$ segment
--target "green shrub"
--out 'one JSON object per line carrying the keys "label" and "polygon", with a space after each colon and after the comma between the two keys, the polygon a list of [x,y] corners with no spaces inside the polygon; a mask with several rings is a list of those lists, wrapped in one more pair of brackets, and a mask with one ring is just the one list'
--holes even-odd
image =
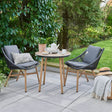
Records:
{"label": "green shrub", "polygon": [[47,42],[47,40],[45,38],[41,37],[38,38],[38,43],[41,44],[46,44]]}
{"label": "green shrub", "polygon": [[0,88],[2,88],[6,80],[6,76],[2,73],[0,73]]}
{"label": "green shrub", "polygon": [[1,58],[0,61],[0,73],[4,73],[4,74],[8,75],[10,70],[9,69],[7,66],[6,62],[4,58]]}
{"label": "green shrub", "polygon": [[109,6],[108,13],[110,14],[107,15],[106,22],[108,26],[112,26],[112,5],[110,8]]}
{"label": "green shrub", "polygon": [[111,37],[112,35],[112,6],[111,6],[108,11],[109,12],[108,16],[107,14],[106,23],[110,32]]}
{"label": "green shrub", "polygon": [[[34,59],[38,60],[38,57],[35,57],[35,52],[39,51],[38,50],[38,43],[37,41],[38,37],[42,37],[46,39],[48,37],[52,37],[52,38],[56,37],[56,31],[60,29],[60,25],[57,22],[57,15],[56,11],[57,7],[55,2],[51,0],[29,0],[31,1],[23,0],[13,0],[15,1],[9,0],[4,0],[0,2],[0,49],[4,46],[5,45],[17,45],[22,52],[30,52]],[[4,59],[0,59],[1,60],[0,65],[1,63],[0,71],[2,71],[4,73],[8,72],[3,64],[4,63],[5,63]],[[3,57],[2,51],[0,50],[0,56],[1,57]]]}
{"label": "green shrub", "polygon": [[98,27],[94,27],[88,26],[88,28],[86,28],[82,31],[78,32],[75,32],[75,28],[74,30],[69,30],[69,37],[70,35],[69,44],[69,48],[73,49],[77,49],[75,48],[86,46],[96,42],[102,40],[108,39],[112,37],[112,26],[109,26],[103,23],[99,26]]}
{"label": "green shrub", "polygon": [[80,33],[79,40],[79,41],[81,45],[81,46],[85,46],[96,42],[100,40],[100,35],[102,34],[103,30],[103,28],[101,27],[89,27],[85,29],[84,30],[84,31]]}

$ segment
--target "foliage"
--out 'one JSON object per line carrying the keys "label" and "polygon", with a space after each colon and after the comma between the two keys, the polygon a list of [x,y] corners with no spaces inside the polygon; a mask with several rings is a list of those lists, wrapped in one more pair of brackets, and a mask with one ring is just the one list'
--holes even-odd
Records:
{"label": "foliage", "polygon": [[53,38],[49,37],[47,39],[47,43],[48,47],[51,43],[57,43],[57,37],[51,37]]}
{"label": "foliage", "polygon": [[4,74],[8,75],[10,70],[9,69],[7,66],[5,59],[2,57],[0,59],[0,73],[4,73]]}
{"label": "foliage", "polygon": [[102,22],[103,23],[96,27],[89,26],[81,31],[82,32],[75,32],[75,27],[74,30],[69,30],[68,34],[69,36],[69,49],[72,50],[78,48],[83,47],[96,42],[99,41],[111,38],[112,36],[112,26],[109,26]]}
{"label": "foliage", "polygon": [[[62,43],[62,47],[67,48],[68,48],[68,43],[65,41],[69,41],[70,38],[69,31],[75,32],[75,34],[78,33],[78,35],[81,31],[81,34],[83,30],[89,26],[90,26],[94,27],[99,26],[102,21],[102,19],[103,15],[101,10],[99,6],[100,6],[99,3],[100,5],[100,0],[68,0],[70,1],[66,0],[60,0],[60,3],[58,0],[58,3],[60,14],[62,18],[62,22],[63,26],[59,35],[58,39],[60,44]],[[78,36],[77,38],[79,38]]]}
{"label": "foliage", "polygon": [[100,0],[93,0],[95,1],[91,0],[75,0],[75,1],[74,5],[75,3],[74,13],[75,13],[74,17],[75,23],[79,28],[79,30],[83,28],[88,26],[88,25],[96,27],[94,26],[96,26],[100,25],[102,17],[102,12],[99,6],[100,2]]}
{"label": "foliage", "polygon": [[[0,48],[4,46],[5,45],[12,45],[16,44],[20,49],[23,52],[30,52],[33,56],[34,58],[35,51],[38,51],[38,45],[37,38],[40,37],[46,38],[49,37],[56,37],[56,32],[59,30],[60,26],[57,22],[57,18],[58,16],[56,12],[57,7],[54,1],[52,0],[30,0],[32,1],[26,0],[2,0],[4,1],[0,1]],[[3,57],[1,50],[0,51],[0,57]],[[3,59],[2,61],[4,61]]]}
{"label": "foliage", "polygon": [[37,43],[42,44],[47,44],[48,47],[51,43],[56,43],[57,42],[57,38],[55,37],[50,37],[46,38],[40,37],[36,39]]}
{"label": "foliage", "polygon": [[40,37],[39,39],[38,37],[38,43],[41,44],[46,44],[47,40],[44,38]]}
{"label": "foliage", "polygon": [[91,27],[84,29],[84,31],[81,35],[81,32],[79,36],[79,41],[80,45],[84,46],[94,43],[98,41],[107,39],[111,37],[112,33],[112,31],[111,33],[112,29],[111,25],[110,27],[104,24],[102,24],[98,27]]}
{"label": "foliage", "polygon": [[56,11],[57,7],[53,1],[54,0],[42,0],[38,1],[38,10],[39,8],[38,15],[38,21],[37,19],[38,23],[38,26],[37,26],[39,30],[37,36],[46,38],[49,37],[56,37],[56,31],[59,30],[60,26],[56,21],[57,17],[58,17],[56,13]]}
{"label": "foliage", "polygon": [[[109,12],[106,19],[106,23],[108,27],[112,27],[112,5],[109,9]],[[110,31],[112,36],[112,29]]]}
{"label": "foliage", "polygon": [[0,88],[3,87],[4,84],[6,80],[6,76],[2,73],[0,73]]}
{"label": "foliage", "polygon": [[106,22],[107,20],[107,25],[112,26],[112,9],[110,13],[108,16]]}
{"label": "foliage", "polygon": [[35,1],[37,0],[32,1],[18,0],[13,1],[11,0],[5,0],[0,3],[0,25],[0,36],[1,40],[0,43],[0,47],[4,45],[6,45],[17,44],[20,48],[22,51],[26,51],[29,52],[30,50],[33,55],[35,50],[36,51],[38,50],[36,46],[37,46],[37,43],[36,38],[41,37],[45,38],[48,37],[55,37],[56,32],[59,28],[59,26],[57,22],[56,21],[56,8],[57,8],[55,4],[52,0],[43,0]]}

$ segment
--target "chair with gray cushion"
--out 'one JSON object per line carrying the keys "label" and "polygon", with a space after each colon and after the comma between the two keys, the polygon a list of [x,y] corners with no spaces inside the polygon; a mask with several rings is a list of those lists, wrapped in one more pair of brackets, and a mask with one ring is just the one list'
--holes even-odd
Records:
{"label": "chair with gray cushion", "polygon": [[[76,86],[77,84],[76,92],[78,92],[78,86],[79,78],[80,78],[82,74],[84,74],[88,82],[88,78],[87,75],[91,75],[95,76],[94,70],[96,69],[99,61],[104,50],[104,48],[102,49],[99,47],[94,46],[90,45],[82,54],[75,58],[65,62],[65,64],[67,65],[67,69],[65,81],[66,84],[66,80],[67,78],[68,72],[73,72],[77,73],[77,82]],[[90,73],[88,73],[84,70],[92,70],[92,74]],[[71,71],[70,68],[75,69],[75,71]]]}
{"label": "chair with gray cushion", "polygon": [[[16,82],[21,74],[22,75],[23,75],[25,79],[25,92],[27,92],[27,82],[26,75],[35,74],[37,74],[38,81],[39,83],[39,77],[37,69],[37,65],[40,64],[36,61],[27,62],[23,63],[15,64],[12,56],[12,53],[21,53],[17,46],[15,45],[12,45],[8,46],[4,46],[2,49],[2,51],[5,57],[8,68],[11,70],[8,77],[6,82],[4,86],[6,86],[8,81],[11,76],[17,76]],[[27,73],[27,69],[28,70],[32,68],[35,68],[36,72],[31,73]],[[17,74],[12,74],[13,70],[14,70],[17,69],[19,70],[19,73]]]}

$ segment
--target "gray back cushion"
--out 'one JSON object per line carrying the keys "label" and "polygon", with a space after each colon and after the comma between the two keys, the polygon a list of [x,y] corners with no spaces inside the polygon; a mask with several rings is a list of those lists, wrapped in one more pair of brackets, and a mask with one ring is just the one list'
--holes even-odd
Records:
{"label": "gray back cushion", "polygon": [[13,58],[11,53],[14,52],[15,53],[19,53],[19,49],[18,49],[17,45],[10,45],[8,46],[4,46],[4,50],[8,58],[13,61]]}
{"label": "gray back cushion", "polygon": [[90,63],[96,59],[101,51],[101,48],[99,47],[94,46],[90,45],[87,49],[87,50],[83,59],[84,62],[89,63]]}

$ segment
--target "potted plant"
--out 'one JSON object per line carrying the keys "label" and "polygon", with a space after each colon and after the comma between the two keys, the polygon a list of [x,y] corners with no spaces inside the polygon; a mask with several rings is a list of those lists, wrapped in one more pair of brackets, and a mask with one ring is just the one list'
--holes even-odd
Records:
{"label": "potted plant", "polygon": [[0,93],[1,91],[2,86],[3,87],[6,80],[6,76],[2,73],[0,73]]}
{"label": "potted plant", "polygon": [[38,43],[39,52],[41,53],[45,50],[46,46],[47,39],[46,39],[42,37],[41,37],[37,39],[39,40],[38,41],[39,45]]}

